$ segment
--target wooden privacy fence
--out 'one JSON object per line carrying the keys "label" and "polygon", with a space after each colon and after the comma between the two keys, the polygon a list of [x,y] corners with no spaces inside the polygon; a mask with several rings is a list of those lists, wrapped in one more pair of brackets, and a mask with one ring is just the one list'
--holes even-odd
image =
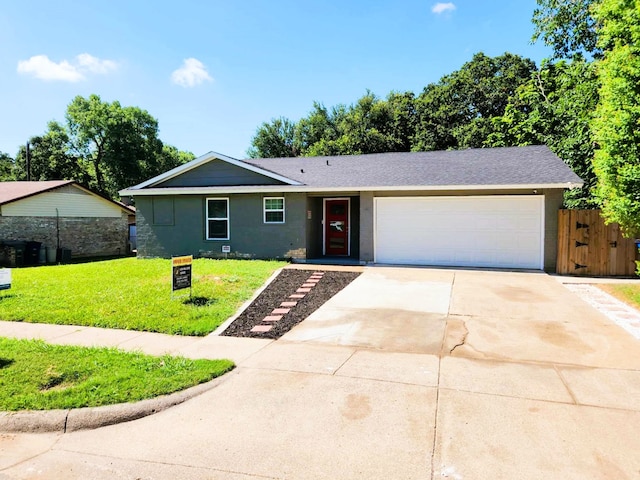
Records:
{"label": "wooden privacy fence", "polygon": [[637,248],[633,238],[624,238],[618,224],[614,223],[606,225],[600,214],[600,210],[559,210],[558,223],[558,240],[557,273],[562,274],[586,276],[634,276],[636,269],[636,256]]}

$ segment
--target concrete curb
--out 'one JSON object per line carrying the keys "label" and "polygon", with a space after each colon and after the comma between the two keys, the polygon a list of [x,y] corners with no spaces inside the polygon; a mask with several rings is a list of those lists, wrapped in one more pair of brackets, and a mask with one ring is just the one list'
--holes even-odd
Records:
{"label": "concrete curb", "polygon": [[210,390],[218,386],[232,372],[228,372],[208,382],[171,394],[133,403],[126,403],[97,407],[90,407],[74,409],[10,412],[0,412],[0,432],[9,433],[49,433],[54,432],[65,433],[80,430],[93,429],[101,427],[134,420],[157,413],[186,401]]}

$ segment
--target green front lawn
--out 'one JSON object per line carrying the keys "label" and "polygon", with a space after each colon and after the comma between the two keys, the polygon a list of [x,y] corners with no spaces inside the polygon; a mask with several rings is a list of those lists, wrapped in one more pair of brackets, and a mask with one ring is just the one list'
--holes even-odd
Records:
{"label": "green front lawn", "polygon": [[265,261],[196,259],[193,263],[193,299],[187,300],[188,289],[175,292],[183,298],[171,298],[172,271],[170,259],[122,259],[80,264],[35,267],[12,270],[12,289],[0,292],[0,319],[39,323],[68,324],[136,330],[186,335],[206,335],[214,330],[235,312],[276,269],[284,266],[285,262]]}
{"label": "green front lawn", "polygon": [[213,379],[232,369],[234,365],[230,360],[193,360],[171,356],[156,357],[135,353],[122,352],[112,348],[94,348],[51,345],[38,340],[20,340],[0,338],[0,411],[63,409],[105,405],[137,401],[175,392]]}
{"label": "green front lawn", "polygon": [[624,283],[618,284],[602,284],[598,285],[599,288],[631,306],[640,310],[640,284],[634,283],[630,284]]}

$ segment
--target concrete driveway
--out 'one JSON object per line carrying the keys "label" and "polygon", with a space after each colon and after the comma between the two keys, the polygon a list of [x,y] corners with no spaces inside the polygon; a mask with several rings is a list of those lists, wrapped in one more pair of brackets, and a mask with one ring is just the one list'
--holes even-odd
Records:
{"label": "concrete driveway", "polygon": [[640,478],[640,343],[546,274],[376,267],[364,269],[364,274],[280,340],[260,344],[220,386],[175,408],[136,421],[95,430],[64,434],[0,435],[0,478],[181,478],[202,479],[325,478],[438,479],[617,479]]}

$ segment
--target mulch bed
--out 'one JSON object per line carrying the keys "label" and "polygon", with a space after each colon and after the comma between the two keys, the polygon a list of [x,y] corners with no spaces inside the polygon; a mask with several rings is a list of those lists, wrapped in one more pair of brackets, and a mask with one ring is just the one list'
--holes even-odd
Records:
{"label": "mulch bed", "polygon": [[[352,272],[325,271],[321,279],[302,300],[289,298],[314,272],[319,270],[308,270],[284,269],[267,287],[229,326],[221,335],[228,336],[277,339],[310,315],[334,295],[345,287],[361,274]],[[263,322],[264,318],[272,313],[274,309],[279,308],[281,303],[289,301],[298,301],[296,305],[278,321],[272,322]],[[250,332],[255,325],[273,325],[269,332]]]}

